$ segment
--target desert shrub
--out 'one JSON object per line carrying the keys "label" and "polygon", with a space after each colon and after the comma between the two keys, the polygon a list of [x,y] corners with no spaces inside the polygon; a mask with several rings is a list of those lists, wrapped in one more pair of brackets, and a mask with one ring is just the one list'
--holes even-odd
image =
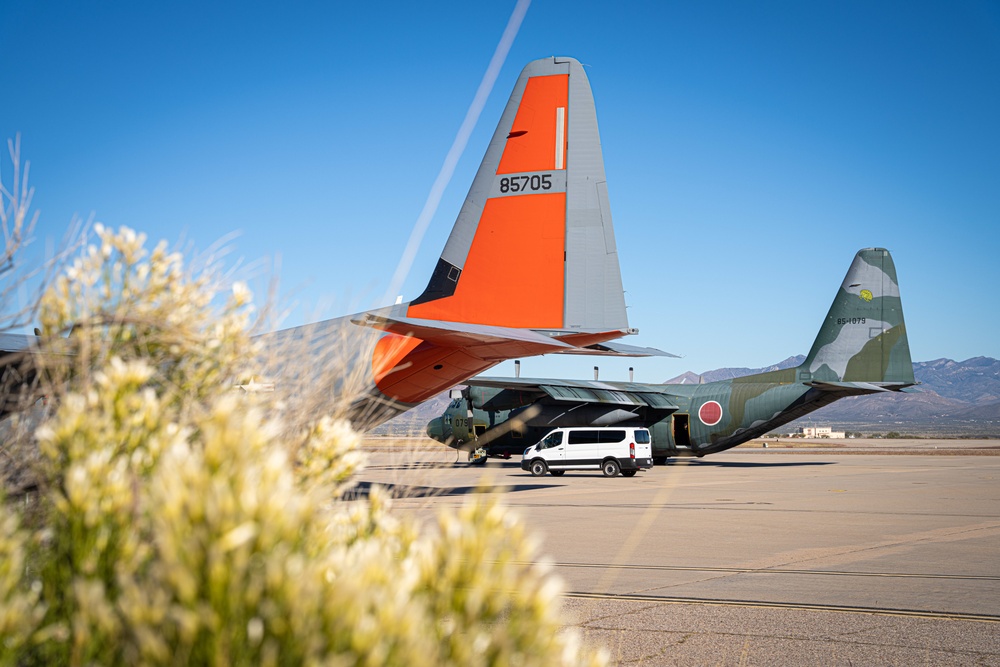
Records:
{"label": "desert shrub", "polygon": [[43,298],[40,311],[45,337],[44,376],[52,403],[34,434],[40,454],[35,512],[26,520],[16,504],[6,500],[0,528],[0,665],[170,664],[499,665],[600,664],[604,657],[582,651],[573,634],[560,631],[557,584],[546,569],[534,563],[537,549],[521,523],[497,503],[478,499],[456,513],[442,512],[429,527],[393,515],[389,498],[375,487],[367,499],[347,501],[340,495],[363,464],[358,435],[334,414],[304,416],[279,395],[245,394],[232,386],[252,373],[257,344],[247,333],[252,311],[248,290],[238,283],[225,290],[211,268],[194,276],[163,243],[147,253],[144,237],[126,229],[115,231],[96,227],[99,243],[85,250]]}

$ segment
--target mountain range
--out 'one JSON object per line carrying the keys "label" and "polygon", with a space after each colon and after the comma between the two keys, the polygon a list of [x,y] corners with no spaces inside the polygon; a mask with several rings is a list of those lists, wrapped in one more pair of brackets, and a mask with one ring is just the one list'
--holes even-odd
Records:
{"label": "mountain range", "polygon": [[[907,393],[879,394],[842,399],[782,428],[781,433],[792,432],[800,426],[830,426],[836,429],[868,434],[895,431],[903,434],[966,437],[1000,437],[1000,360],[988,357],[975,357],[964,361],[942,359],[913,363],[915,377],[920,384]],[[380,426],[374,433],[402,435],[423,435],[427,421],[442,414],[450,399],[446,392]],[[803,362],[805,356],[797,355],[765,368],[721,368],[697,374],[689,371],[668,380],[665,384],[710,382],[798,366]]]}

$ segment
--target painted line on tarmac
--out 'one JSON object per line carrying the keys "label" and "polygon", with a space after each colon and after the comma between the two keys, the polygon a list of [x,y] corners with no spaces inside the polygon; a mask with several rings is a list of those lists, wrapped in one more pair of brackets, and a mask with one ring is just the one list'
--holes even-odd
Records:
{"label": "painted line on tarmac", "polygon": [[629,601],[668,604],[685,604],[715,606],[770,608],[793,610],[833,612],[947,620],[956,620],[995,623],[1000,623],[1000,616],[996,615],[966,613],[962,612],[940,612],[904,609],[881,608],[841,605],[830,605],[799,603],[784,603],[778,602],[661,596],[638,594],[608,594],[577,592],[567,592],[562,595],[567,598],[615,601]]}
{"label": "painted line on tarmac", "polygon": [[1000,581],[1000,577],[985,575],[902,573],[792,569],[768,568],[703,567],[699,566],[630,565],[622,564],[565,563],[552,563],[554,567],[577,568],[640,570],[709,572],[733,573],[746,574],[789,574],[835,576],[901,578],[994,581]]}

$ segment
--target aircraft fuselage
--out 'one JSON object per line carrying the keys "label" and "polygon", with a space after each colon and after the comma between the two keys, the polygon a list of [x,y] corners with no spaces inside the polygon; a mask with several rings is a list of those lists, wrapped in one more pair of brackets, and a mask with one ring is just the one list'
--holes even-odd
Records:
{"label": "aircraft fuselage", "polygon": [[[809,352],[801,366],[704,384],[653,384],[522,378],[473,378],[445,416],[430,423],[428,434],[463,450],[480,446],[509,452],[537,435],[537,431],[562,426],[642,425],[651,431],[654,458],[681,455],[703,456],[728,449],[766,433],[843,397],[903,390],[915,384],[894,262],[887,249],[866,247],[856,255]],[[458,421],[464,431],[455,427],[455,414],[464,410],[470,415]]]}
{"label": "aircraft fuselage", "polygon": [[[751,440],[851,393],[822,391],[795,381],[795,369],[780,371],[789,381],[765,381],[757,376],[697,385],[672,385],[602,382],[598,384],[631,394],[660,396],[675,409],[598,404],[562,405],[548,403],[543,398],[529,406],[506,410],[491,410],[476,406],[470,419],[464,398],[453,400],[443,415],[428,424],[427,435],[457,449],[471,450],[484,445],[492,456],[520,454],[556,426],[598,426],[625,425],[644,426],[651,431],[654,457],[701,456],[722,451]],[[486,400],[477,401],[481,406],[507,389],[476,388]]]}

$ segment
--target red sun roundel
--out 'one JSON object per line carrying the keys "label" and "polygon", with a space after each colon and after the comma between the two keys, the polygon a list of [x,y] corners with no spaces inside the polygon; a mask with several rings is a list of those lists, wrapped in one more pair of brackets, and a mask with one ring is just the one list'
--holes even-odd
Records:
{"label": "red sun roundel", "polygon": [[708,401],[701,406],[698,413],[699,418],[704,425],[711,426],[717,424],[721,420],[723,412],[720,404],[715,401]]}

